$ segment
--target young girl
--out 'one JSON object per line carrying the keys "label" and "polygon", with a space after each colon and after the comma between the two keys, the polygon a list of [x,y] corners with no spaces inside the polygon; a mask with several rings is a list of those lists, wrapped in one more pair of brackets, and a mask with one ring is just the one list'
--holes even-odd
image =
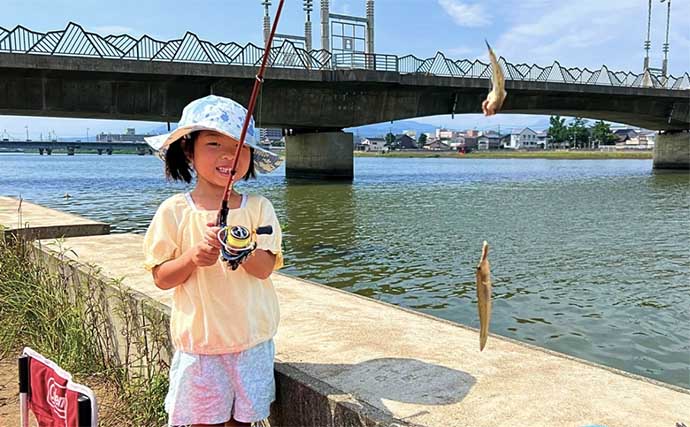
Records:
{"label": "young girl", "polygon": [[[232,100],[216,96],[208,96],[192,102],[185,108],[177,129],[171,133],[146,139],[165,161],[166,174],[170,179],[191,182],[194,173],[197,182],[191,192],[172,196],[160,205],[147,231],[144,241],[145,267],[152,272],[155,283],[160,289],[174,289],[171,317],[171,335],[175,351],[170,370],[170,384],[165,403],[170,425],[209,425],[242,426],[265,419],[275,395],[273,337],[276,333],[279,317],[278,302],[270,277],[271,273],[282,266],[281,229],[271,203],[262,196],[231,193],[227,225],[242,225],[250,230],[266,225],[274,227],[271,235],[257,235],[257,247],[234,272],[219,257],[220,249],[215,222],[247,110]],[[268,173],[280,164],[278,156],[255,146],[253,121],[247,130],[246,143],[241,150],[236,176],[246,179],[255,176],[255,170]]]}

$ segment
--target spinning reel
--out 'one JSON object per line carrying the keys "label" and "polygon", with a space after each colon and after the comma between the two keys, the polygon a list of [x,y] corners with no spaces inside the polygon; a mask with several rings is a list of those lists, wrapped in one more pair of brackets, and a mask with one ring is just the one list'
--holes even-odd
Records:
{"label": "spinning reel", "polygon": [[233,271],[237,269],[241,263],[245,261],[250,254],[255,250],[257,245],[256,240],[256,235],[270,235],[273,231],[272,226],[268,225],[259,227],[251,231],[247,228],[241,225],[229,226],[221,223],[221,228],[217,235],[218,239],[221,244],[221,256],[228,264]]}

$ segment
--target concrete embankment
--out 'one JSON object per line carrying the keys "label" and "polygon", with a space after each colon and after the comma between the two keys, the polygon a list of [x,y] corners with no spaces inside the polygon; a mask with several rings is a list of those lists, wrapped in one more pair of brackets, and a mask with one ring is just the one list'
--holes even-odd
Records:
{"label": "concrete embankment", "polygon": [[[479,353],[477,330],[275,272],[273,278],[280,300],[282,319],[276,341],[276,371],[278,398],[272,409],[272,426],[364,426],[388,425],[411,426],[574,426],[599,425],[610,426],[674,426],[678,423],[690,424],[690,391],[492,335],[486,349]],[[72,260],[75,271],[87,278],[104,282],[117,278],[164,319],[169,312],[170,292],[157,289],[142,265],[141,234],[110,234],[67,238],[62,242],[63,254]],[[24,209],[36,209],[38,213],[29,226],[44,227],[40,207],[24,202]],[[59,257],[48,239],[40,242],[41,250],[53,258]],[[98,267],[98,273],[86,264]]]}
{"label": "concrete embankment", "polygon": [[27,238],[45,239],[63,237],[84,236],[106,234],[110,233],[110,225],[40,206],[21,200],[8,197],[0,196],[0,223],[4,228],[4,234],[19,234]]}

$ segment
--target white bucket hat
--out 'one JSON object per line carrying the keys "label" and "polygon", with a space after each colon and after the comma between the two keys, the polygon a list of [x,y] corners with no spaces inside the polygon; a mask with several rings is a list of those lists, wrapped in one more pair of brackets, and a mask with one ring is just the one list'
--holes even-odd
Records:
{"label": "white bucket hat", "polygon": [[[248,110],[240,104],[228,98],[210,95],[191,102],[185,107],[177,128],[173,132],[151,137],[146,137],[145,140],[153,149],[157,150],[160,158],[165,160],[165,154],[169,145],[192,132],[205,130],[218,132],[239,141],[242,127]],[[262,173],[270,173],[282,163],[282,159],[277,154],[261,148],[257,144],[253,117],[249,124],[245,138],[245,144],[253,148],[253,157],[255,169]]]}

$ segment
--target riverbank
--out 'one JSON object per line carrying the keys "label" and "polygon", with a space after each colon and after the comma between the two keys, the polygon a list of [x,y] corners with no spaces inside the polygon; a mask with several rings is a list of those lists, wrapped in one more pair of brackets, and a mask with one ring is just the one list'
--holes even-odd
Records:
{"label": "riverbank", "polygon": [[[278,398],[272,409],[272,426],[344,425],[369,426],[399,425],[403,426],[504,425],[586,425],[629,426],[632,419],[640,425],[669,425],[690,420],[690,392],[680,388],[491,334],[488,347],[479,353],[477,330],[406,309],[274,272],[273,281],[281,304],[281,325],[276,338],[276,374]],[[41,259],[51,259],[67,269],[59,278],[69,278],[75,290],[98,291],[98,283],[107,283],[108,303],[114,305],[102,322],[85,322],[115,326],[127,318],[125,333],[137,335],[116,342],[133,343],[116,349],[121,361],[125,355],[138,356],[143,349],[134,343],[146,343],[146,348],[164,339],[171,293],[154,287],[150,274],[140,267],[142,236],[123,233],[40,242]],[[42,347],[59,351],[55,358],[70,348],[81,352],[69,351],[75,371],[92,372],[99,359],[88,357],[93,344],[90,328],[80,329],[76,323],[82,304],[75,304],[68,317],[62,316],[71,335],[61,334],[51,322],[49,327],[63,338],[46,341]],[[160,368],[153,380],[166,374],[158,344],[135,366]],[[152,380],[147,405],[159,415],[164,383]],[[0,310],[11,310],[7,327],[16,330],[26,312],[17,304],[0,305]],[[39,226],[45,215],[30,215],[29,210],[44,211],[42,207],[25,203],[23,209],[30,226]],[[8,286],[7,298],[17,299],[23,295],[45,295],[28,289]],[[135,306],[117,304],[124,289],[136,298]],[[32,341],[46,336],[32,333],[21,336],[22,345],[40,346]],[[66,307],[61,304],[34,304],[36,309],[51,311],[51,307]],[[27,271],[17,262],[2,272]],[[40,288],[52,292],[60,289],[59,282]],[[89,295],[85,301],[104,301],[97,295]],[[506,306],[497,299],[496,314]],[[24,283],[10,278],[2,283]],[[52,311],[39,318],[52,319]],[[122,328],[107,328],[121,334]],[[66,335],[72,345],[64,346]],[[34,274],[43,281],[45,274]],[[592,399],[593,386],[598,394]]]}
{"label": "riverbank", "polygon": [[463,154],[453,151],[440,151],[417,150],[413,151],[395,151],[384,154],[367,152],[354,152],[355,157],[375,157],[384,158],[388,157],[397,158],[447,158],[470,159],[554,159],[572,160],[611,159],[652,159],[653,155],[652,151],[596,151],[574,150],[532,151],[499,150],[487,151],[475,151],[467,154]]}

